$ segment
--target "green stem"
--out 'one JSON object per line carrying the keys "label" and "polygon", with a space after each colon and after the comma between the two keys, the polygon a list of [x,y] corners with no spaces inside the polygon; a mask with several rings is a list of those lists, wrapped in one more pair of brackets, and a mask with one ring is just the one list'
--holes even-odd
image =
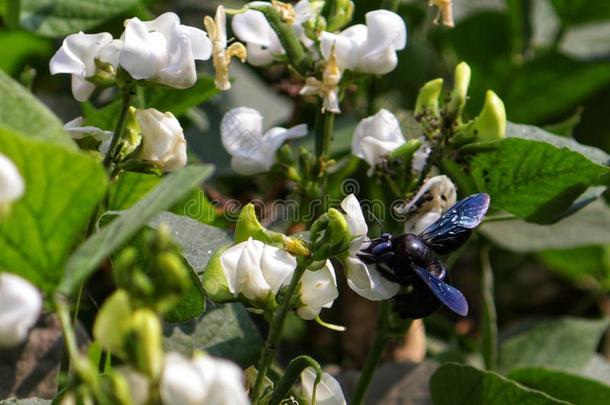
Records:
{"label": "green stem", "polygon": [[321,122],[318,126],[318,130],[316,134],[316,152],[320,168],[320,178],[319,182],[320,188],[320,195],[322,200],[320,205],[321,211],[319,214],[326,212],[328,208],[326,194],[328,179],[328,163],[330,160],[330,147],[332,140],[335,119],[335,115],[331,113],[322,113],[320,117]]}
{"label": "green stem", "polygon": [[122,139],[126,124],[127,115],[133,95],[133,90],[131,86],[127,86],[123,89],[122,106],[118,120],[115,127],[110,147],[103,161],[104,166],[110,174],[113,170],[114,160],[118,153],[117,149],[120,141]]}
{"label": "green stem", "polygon": [[372,346],[369,352],[355,389],[351,404],[354,405],[359,405],[363,404],[369,386],[378,363],[391,337],[388,321],[391,311],[390,303],[387,299],[381,302],[381,307],[378,321],[377,332]]}
{"label": "green stem", "polygon": [[274,313],[270,323],[268,335],[262,352],[257,365],[257,369],[258,373],[253,387],[251,391],[250,396],[254,405],[259,404],[266,376],[274,357],[281,338],[285,321],[290,308],[291,301],[301,278],[306,269],[311,262],[308,258],[298,265],[286,290],[280,305]]}
{"label": "green stem", "polygon": [[493,370],[497,368],[497,320],[494,296],[494,283],[493,272],[489,256],[490,250],[490,246],[484,246],[481,251],[481,266],[482,270],[481,285],[483,308],[482,320],[481,343],[481,349],[485,364],[486,369]]}

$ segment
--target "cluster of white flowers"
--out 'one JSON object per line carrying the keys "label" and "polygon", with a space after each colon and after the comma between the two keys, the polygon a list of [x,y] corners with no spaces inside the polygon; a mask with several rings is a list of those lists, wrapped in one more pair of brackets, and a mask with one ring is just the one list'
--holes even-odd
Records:
{"label": "cluster of white flowers", "polygon": [[86,34],[81,32],[67,36],[61,47],[52,58],[50,62],[50,70],[52,74],[64,73],[71,74],[73,96],[80,101],[86,101],[96,88],[95,77],[99,72],[108,69],[114,71],[120,66],[136,80],[145,80],[176,88],[187,88],[193,86],[197,79],[195,60],[208,60],[212,54],[212,43],[203,30],[180,24],[180,19],[176,14],[169,12],[145,23],[136,17],[126,20],[125,30],[119,39],[113,39],[110,33]]}

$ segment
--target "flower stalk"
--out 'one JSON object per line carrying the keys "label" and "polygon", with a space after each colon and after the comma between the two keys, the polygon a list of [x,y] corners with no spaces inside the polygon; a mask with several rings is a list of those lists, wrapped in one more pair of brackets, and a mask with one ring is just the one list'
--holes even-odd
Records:
{"label": "flower stalk", "polygon": [[103,163],[104,167],[107,169],[108,173],[112,173],[115,161],[114,161],[118,153],[117,148],[125,130],[127,120],[126,119],[130,107],[133,94],[132,86],[126,85],[122,90],[122,105],[119,117],[116,124],[111,144],[107,153],[104,158]]}
{"label": "flower stalk", "polygon": [[269,326],[269,330],[267,338],[257,366],[258,373],[253,387],[250,393],[250,397],[254,405],[260,404],[261,397],[265,379],[274,357],[281,338],[286,318],[290,308],[292,299],[299,284],[301,278],[307,268],[311,263],[311,259],[305,259],[300,261],[284,294],[281,303],[274,313]]}

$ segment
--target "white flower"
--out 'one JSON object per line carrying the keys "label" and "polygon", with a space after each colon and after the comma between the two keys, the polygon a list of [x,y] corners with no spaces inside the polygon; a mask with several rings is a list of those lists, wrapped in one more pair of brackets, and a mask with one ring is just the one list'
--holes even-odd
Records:
{"label": "white flower", "polygon": [[197,78],[195,60],[208,60],[212,53],[212,45],[205,32],[197,28],[181,25],[179,17],[174,13],[169,12],[161,15],[152,21],[144,22],[136,17],[125,21],[125,30],[121,38],[123,45],[119,58],[120,64],[135,80],[151,80],[170,87],[184,89],[194,85]]}
{"label": "white flower", "polygon": [[[259,11],[246,8],[245,12],[235,15],[232,20],[232,28],[234,33],[242,42],[246,43],[247,51],[247,62],[255,66],[264,66],[273,62],[277,56],[285,55],[285,51],[278,36],[269,23],[264,15]],[[282,16],[284,16],[284,22],[290,24],[292,28],[303,43],[308,47],[312,45],[313,41],[307,37],[301,24],[310,19],[315,10],[308,0],[301,0],[294,7],[286,2],[279,5],[274,5],[268,2],[258,1],[248,3],[245,7],[276,7]]]}
{"label": "white flower", "polygon": [[384,108],[372,116],[361,120],[355,130],[352,140],[352,154],[366,161],[370,167],[368,174],[372,174],[375,166],[381,162],[384,156],[396,149],[405,143],[405,139],[401,131],[399,122],[395,115]]}
{"label": "white flower", "polygon": [[280,127],[274,127],[263,134],[263,116],[257,111],[251,108],[241,107],[230,110],[223,118],[221,125],[221,140],[224,147],[232,156],[231,165],[234,171],[241,174],[248,175],[269,171],[275,162],[277,151],[287,139],[301,138],[307,134],[307,126],[303,124],[287,129]]}
{"label": "white flower", "polygon": [[71,78],[72,92],[76,100],[80,101],[84,101],[88,99],[95,89],[95,84],[87,80],[95,75],[97,71],[96,63],[96,59],[111,65],[116,68],[118,64],[118,57],[120,49],[122,45],[120,41],[114,40],[109,33],[89,34],[79,33],[68,35],[64,40],[61,47],[54,55],[51,59],[49,65],[51,74],[67,73],[72,75]]}
{"label": "white flower", "polygon": [[323,74],[323,79],[321,81],[314,77],[308,77],[303,88],[301,89],[300,94],[303,95],[316,95],[323,98],[322,113],[328,112],[336,114],[341,112],[339,105],[339,85],[342,75],[341,71],[337,65],[334,51],[331,51],[331,55],[327,61]]}
{"label": "white flower", "polygon": [[177,353],[171,352],[166,354],[160,384],[161,401],[166,405],[194,405],[198,404],[215,405],[245,405],[250,403],[246,395],[244,387],[244,378],[242,370],[234,364],[226,360],[205,355],[197,355],[192,359],[188,359]]}
{"label": "white flower", "polygon": [[301,304],[297,309],[297,314],[302,318],[308,320],[316,318],[319,314],[322,308],[330,308],[338,295],[337,283],[334,269],[330,260],[327,260],[323,268],[315,271],[306,270],[301,278],[299,290]]}
{"label": "white flower", "polygon": [[0,347],[10,347],[15,346],[23,342],[27,337],[29,330],[36,322],[40,314],[42,306],[42,299],[40,293],[34,286],[24,279],[13,274],[7,273],[0,273]]}
{"label": "white flower", "polygon": [[0,154],[0,214],[4,206],[7,206],[23,196],[25,189],[24,181],[18,169],[13,162],[4,155]]}
{"label": "white flower", "polygon": [[409,214],[409,218],[405,223],[405,232],[416,234],[420,233],[433,223],[440,218],[442,214],[456,202],[456,188],[452,181],[445,175],[438,175],[427,180],[413,198],[407,203],[401,206],[395,208],[397,213],[403,215]]}
{"label": "white flower", "polygon": [[231,84],[229,80],[229,67],[232,57],[236,57],[244,63],[247,57],[247,51],[243,44],[238,42],[231,44],[227,49],[226,14],[224,8],[221,4],[217,9],[216,14],[214,19],[208,16],[204,17],[204,24],[212,41],[213,51],[213,63],[216,71],[215,84],[218,89],[225,91],[231,89]]}
{"label": "white flower", "polygon": [[142,136],[142,147],[139,158],[153,164],[167,172],[171,172],[179,169],[185,166],[187,161],[186,145],[186,141],[183,134],[183,130],[179,122],[171,112],[161,113],[159,110],[152,109],[137,109],[135,113],[136,119],[139,125]]}
{"label": "white flower", "polygon": [[367,239],[368,228],[358,200],[352,193],[342,201],[341,206],[346,214],[346,218],[350,232],[355,236],[349,248],[349,255],[343,259],[347,281],[350,288],[360,295],[367,299],[376,301],[391,298],[399,291],[400,285],[388,280],[373,266],[368,266],[357,257],[357,254]]}
{"label": "white flower", "polygon": [[431,146],[429,142],[424,139],[426,138],[421,136],[422,144],[413,155],[411,163],[411,169],[413,173],[417,175],[421,173],[424,169],[431,152]]}
{"label": "white flower", "polygon": [[334,46],[336,50],[337,61],[340,68],[352,70],[364,73],[377,74],[387,74],[396,67],[398,61],[396,51],[405,49],[407,36],[406,27],[401,17],[395,13],[385,10],[376,10],[366,13],[366,25],[358,24],[350,27],[338,34],[322,32],[321,37],[321,51],[324,58],[328,59]]}
{"label": "white flower", "polygon": [[98,150],[103,154],[107,153],[111,143],[113,135],[113,131],[108,131],[92,126],[82,126],[83,118],[79,116],[65,124],[64,128],[70,135],[74,139],[78,140],[87,137],[91,137],[100,143]]}
{"label": "white flower", "polygon": [[297,264],[295,258],[285,251],[273,246],[267,245],[260,241],[249,238],[248,240],[229,248],[222,253],[220,258],[222,269],[226,279],[229,291],[236,297],[240,294],[252,301],[265,300],[271,296],[275,296],[282,286],[289,283]]}
{"label": "white flower", "polygon": [[[337,380],[327,373],[323,372],[321,380],[315,387],[315,403],[318,405],[347,405],[347,403],[340,385]],[[314,368],[308,367],[301,373],[301,382],[304,396],[308,403],[312,403],[314,398],[314,388],[316,376]]]}

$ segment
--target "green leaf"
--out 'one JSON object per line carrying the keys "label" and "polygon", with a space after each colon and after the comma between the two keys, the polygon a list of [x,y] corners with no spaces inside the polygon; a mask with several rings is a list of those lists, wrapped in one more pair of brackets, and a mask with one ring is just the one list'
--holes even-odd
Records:
{"label": "green leaf", "polygon": [[106,175],[99,162],[83,153],[67,149],[60,145],[27,138],[5,129],[0,129],[0,152],[10,158],[17,166],[25,181],[26,194],[12,208],[11,214],[4,220],[0,222],[0,267],[25,277],[43,290],[49,291],[60,281],[63,275],[65,261],[74,245],[85,230],[89,219],[105,192],[107,185]]}
{"label": "green leaf", "polygon": [[230,359],[245,368],[257,361],[262,345],[262,339],[256,327],[242,304],[232,304],[210,305],[204,314],[197,320],[175,325],[166,325],[164,333],[165,334],[164,347],[165,351],[176,351],[189,356],[195,350],[204,350],[213,355]]}
{"label": "green leaf", "polygon": [[22,133],[30,137],[54,141],[68,147],[76,148],[74,143],[64,129],[61,121],[29,92],[3,72],[0,71],[0,121],[0,127],[8,128]]}
{"label": "green leaf", "polygon": [[209,100],[219,93],[214,83],[214,77],[207,75],[200,75],[195,85],[188,89],[174,89],[158,86],[148,89],[145,95],[146,103],[146,108],[155,108],[162,112],[171,111],[176,117],[180,117],[190,109]]}
{"label": "green leaf", "polygon": [[489,193],[494,207],[503,209],[531,222],[546,223],[555,221],[584,192],[591,186],[603,184],[602,176],[609,174],[610,169],[593,162],[581,154],[565,148],[560,149],[546,142],[511,137],[490,144],[493,150],[478,154],[471,160],[472,174],[479,188]]}
{"label": "green leaf", "polygon": [[529,387],[538,390],[542,391],[556,398],[567,401],[575,405],[607,405],[610,400],[610,386],[601,383],[593,380],[561,371],[544,368],[526,368],[515,370],[509,374],[509,378]]}
{"label": "green leaf", "polygon": [[24,28],[40,35],[56,38],[60,38],[75,32],[89,30],[125,12],[130,8],[138,4],[141,0],[98,0],[94,1],[86,0],[21,0],[9,2],[9,10],[18,7],[20,25]]}
{"label": "green leaf", "polygon": [[192,275],[193,284],[181,299],[174,310],[166,315],[166,320],[173,323],[182,322],[200,315],[205,310],[205,293],[201,280],[198,275],[203,271],[214,251],[221,246],[231,243],[231,239],[227,232],[217,228],[199,223],[195,220],[168,212],[164,212],[158,215],[150,221],[148,225],[155,229],[162,225],[167,226],[170,231],[171,239],[180,247],[186,261],[193,270]]}
{"label": "green leaf", "polygon": [[74,252],[66,266],[66,276],[60,286],[60,292],[69,295],[95,270],[102,260],[119,248],[159,212],[167,209],[186,195],[196,186],[211,175],[213,168],[209,166],[190,166],[169,175],[154,189],[130,209],[123,212],[122,216],[103,228],[91,237]]}
{"label": "green leaf", "polygon": [[573,25],[593,21],[610,19],[610,2],[597,0],[550,0],[564,25]]}
{"label": "green leaf", "polygon": [[135,204],[146,194],[163,180],[158,176],[132,172],[125,172],[119,177],[117,181],[111,184],[109,191],[109,198],[108,209],[119,211],[129,209]]}
{"label": "green leaf", "polygon": [[593,203],[572,215],[556,223],[548,225],[541,225],[529,223],[522,220],[516,220],[484,223],[480,229],[486,237],[490,239],[497,245],[508,250],[519,252],[537,252],[548,249],[563,249],[594,245],[601,245],[610,244],[610,210],[602,200]]}
{"label": "green leaf", "polygon": [[572,139],[555,135],[536,126],[517,124],[509,122],[507,126],[507,137],[512,137],[545,142],[560,148],[565,148],[580,153],[592,161],[601,165],[606,165],[610,163],[610,155],[604,151],[598,148],[582,144]]}
{"label": "green leaf", "polygon": [[49,56],[54,51],[53,41],[35,35],[24,31],[0,31],[0,49],[11,49],[11,52],[5,52],[0,60],[0,68],[9,74],[15,76],[19,74],[26,63],[31,64],[35,61],[42,60],[48,63]]}
{"label": "green leaf", "polygon": [[191,267],[198,273],[202,272],[215,251],[220,247],[232,243],[232,238],[227,231],[211,226],[203,224],[195,220],[168,212],[165,212],[158,215],[149,222],[150,226],[156,229],[162,224],[167,225],[171,231],[170,235],[172,239],[181,249],[184,256]]}
{"label": "green leaf", "polygon": [[525,405],[569,404],[554,398],[542,392],[531,389],[521,385],[496,373],[477,369],[470,366],[450,363],[440,367],[432,376],[430,383],[432,398],[435,405],[512,405],[516,404]]}
{"label": "green leaf", "polygon": [[595,280],[610,289],[610,246],[585,246],[577,248],[561,250],[550,250],[539,253],[539,258],[552,270],[571,281],[585,285],[590,285],[587,281]]}
{"label": "green leaf", "polygon": [[583,369],[595,353],[599,341],[610,323],[609,319],[593,320],[566,317],[556,320],[541,322],[529,329],[506,340],[500,347],[500,371],[507,372],[519,368],[534,366],[540,366],[572,370]]}

